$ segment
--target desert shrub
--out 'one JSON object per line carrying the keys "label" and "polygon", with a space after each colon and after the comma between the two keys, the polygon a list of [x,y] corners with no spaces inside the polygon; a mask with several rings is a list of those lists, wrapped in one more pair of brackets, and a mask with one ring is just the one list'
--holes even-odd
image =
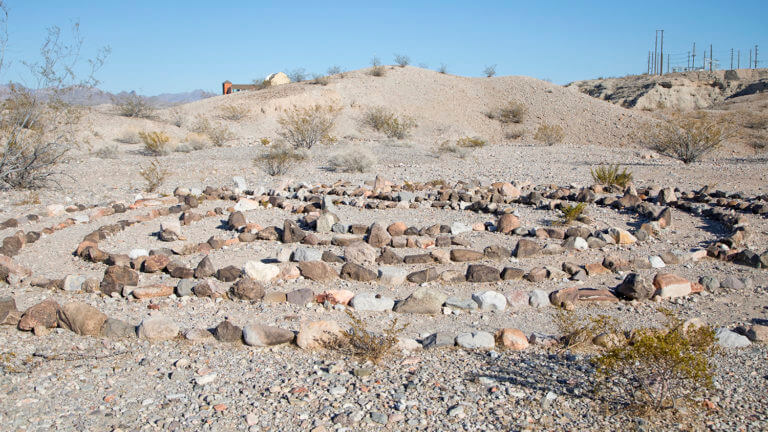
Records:
{"label": "desert shrub", "polygon": [[279,143],[261,154],[254,159],[254,164],[262,168],[269,176],[279,176],[287,173],[293,165],[305,159],[305,155],[297,151],[289,145],[283,143]]}
{"label": "desert shrub", "polygon": [[411,61],[409,56],[400,54],[395,54],[394,57],[395,64],[399,65],[400,67],[404,67],[410,64]]}
{"label": "desert shrub", "polygon": [[655,125],[646,124],[641,132],[641,138],[647,147],[662,154],[679,160],[687,164],[698,160],[719,147],[729,134],[727,127],[721,120],[716,117],[702,113],[693,113],[685,115],[674,115],[668,120]]}
{"label": "desert shrub", "polygon": [[605,315],[590,316],[580,319],[571,311],[562,308],[558,308],[554,316],[554,320],[560,335],[560,342],[563,349],[580,349],[592,347],[594,339],[601,335],[613,335],[616,339],[620,341],[624,339],[623,332],[621,331],[617,320],[609,316]]}
{"label": "desert shrub", "polygon": [[185,117],[180,110],[174,108],[174,109],[170,110],[169,113],[169,122],[173,125],[180,128],[184,125],[185,121]]}
{"label": "desert shrub", "polygon": [[460,138],[456,140],[456,145],[463,148],[475,148],[484,147],[488,142],[480,137],[474,136],[476,137],[470,137],[466,136]]}
{"label": "desert shrub", "polygon": [[318,143],[330,143],[336,141],[330,134],[335,124],[336,117],[340,109],[332,106],[313,105],[308,107],[294,107],[285,111],[278,121],[281,127],[278,133],[285,141],[297,148],[309,148]]}
{"label": "desert shrub", "polygon": [[251,83],[257,86],[256,90],[262,90],[271,87],[271,81],[265,80],[267,79],[253,79]]}
{"label": "desert shrub", "polygon": [[768,129],[768,114],[762,113],[753,113],[749,112],[744,114],[742,122],[744,127],[751,129],[757,130]]}
{"label": "desert shrub", "polygon": [[373,57],[371,60],[371,66],[370,75],[377,77],[381,77],[385,75],[385,69],[380,60],[378,57]]}
{"label": "desert shrub", "polygon": [[315,85],[327,86],[330,82],[330,78],[321,74],[314,74],[311,83]]}
{"label": "desert shrub", "polygon": [[336,336],[329,339],[324,345],[327,348],[340,352],[345,355],[350,355],[365,361],[370,361],[376,364],[392,352],[398,342],[398,338],[407,327],[407,324],[399,327],[397,317],[391,321],[388,327],[384,329],[383,334],[377,334],[369,330],[365,320],[346,309],[345,311],[351,321],[351,328],[340,336]]}
{"label": "desert shrub", "polygon": [[768,146],[768,132],[764,131],[759,131],[761,132],[754,133],[747,137],[747,141],[750,146],[756,151],[760,151],[766,149]]}
{"label": "desert shrub", "polygon": [[606,185],[616,185],[622,188],[626,187],[632,180],[633,174],[626,169],[625,167],[621,172],[619,163],[614,165],[600,165],[589,170],[593,179],[597,184]]}
{"label": "desert shrub", "polygon": [[118,159],[120,151],[119,150],[119,146],[116,144],[107,144],[94,151],[94,155],[99,158],[106,159]]}
{"label": "desert shrub", "polygon": [[208,136],[203,134],[193,132],[187,135],[184,140],[184,144],[193,150],[201,150],[207,147],[210,143]]}
{"label": "desert shrub", "polygon": [[250,112],[249,108],[243,105],[233,104],[228,104],[220,107],[220,117],[225,120],[234,121],[239,121],[243,119],[248,116]]}
{"label": "desert shrub", "polygon": [[154,117],[155,113],[155,107],[148,99],[133,92],[120,97],[113,97],[112,101],[116,108],[119,115],[124,117],[141,118],[149,119]]}
{"label": "desert shrub", "polygon": [[496,65],[488,65],[490,66],[486,66],[483,70],[483,74],[487,77],[492,77],[496,75]]}
{"label": "desert shrub", "polygon": [[363,123],[376,131],[385,133],[388,138],[404,139],[408,136],[410,129],[416,127],[416,123],[412,118],[404,116],[399,117],[393,112],[383,107],[375,107],[370,109],[364,114]]}
{"label": "desert shrub", "polygon": [[523,137],[525,135],[526,131],[524,128],[520,127],[515,127],[517,128],[510,128],[505,131],[505,138],[511,140],[519,139]]}
{"label": "desert shrub", "polygon": [[172,150],[170,144],[170,137],[163,132],[152,131],[154,132],[139,132],[139,136],[144,145],[145,152],[151,155],[156,156],[167,155]]}
{"label": "desert shrub", "polygon": [[437,71],[442,74],[446,74],[448,69],[447,65],[443,63],[438,67]]}
{"label": "desert shrub", "polygon": [[457,145],[456,141],[452,140],[444,140],[437,145],[435,149],[436,156],[439,157],[445,154],[449,154],[462,159],[466,157],[467,153],[466,149]]}
{"label": "desert shrub", "polygon": [[594,359],[599,384],[596,388],[597,392],[611,403],[644,411],[658,411],[673,407],[676,400],[693,398],[712,385],[712,376],[710,359],[716,351],[714,332],[706,326],[685,328],[680,320],[668,314],[668,322],[663,329],[641,329],[635,331],[628,344],[616,346]]}
{"label": "desert shrub", "polygon": [[287,73],[286,75],[290,78],[292,82],[301,82],[305,81],[307,76],[306,72],[304,68],[297,68]]}
{"label": "desert shrub", "polygon": [[270,139],[266,137],[263,137],[259,139],[260,144],[264,145],[262,146],[267,146],[271,144],[271,140]]}
{"label": "desert shrub", "polygon": [[138,172],[146,182],[145,191],[150,192],[156,191],[165,181],[169,173],[158,159],[155,159],[147,166]]}
{"label": "desert shrub", "polygon": [[374,157],[365,152],[360,150],[352,150],[335,155],[330,158],[328,163],[330,168],[334,171],[352,173],[356,172],[361,173],[368,171],[375,162]]}
{"label": "desert shrub", "polygon": [[558,125],[551,125],[546,123],[539,125],[533,138],[538,141],[546,144],[550,146],[563,141],[564,137],[564,131],[562,127]]}
{"label": "desert shrub", "polygon": [[344,78],[344,71],[340,66],[336,65],[330,67],[326,70],[327,75],[331,76],[338,75],[339,78]]}
{"label": "desert shrub", "polygon": [[127,129],[122,132],[120,136],[114,139],[115,141],[126,144],[137,144],[141,142],[141,138],[139,136],[139,131],[134,129]]}
{"label": "desert shrub", "polygon": [[559,209],[560,214],[559,217],[559,224],[564,225],[570,224],[578,219],[583,213],[586,208],[586,203],[578,203],[574,205],[561,206]]}
{"label": "desert shrub", "polygon": [[[78,129],[83,109],[67,102],[71,89],[92,89],[96,83],[93,74],[104,62],[106,51],[102,51],[90,62],[91,70],[87,78],[80,80],[75,75],[75,70],[82,70],[79,58],[79,50],[83,42],[78,32],[78,25],[74,25],[71,40],[62,34],[58,27],[50,28],[40,51],[40,60],[22,64],[29,70],[25,80],[36,83],[35,89],[11,85],[0,107],[0,188],[39,188],[51,185],[61,173],[58,167],[69,151],[80,146],[78,139]],[[3,54],[7,54],[4,43],[8,41],[7,12],[4,2],[0,2],[0,73],[4,72]]]}
{"label": "desert shrub", "polygon": [[221,147],[227,142],[234,139],[236,137],[227,126],[217,122],[212,122],[202,116],[198,116],[191,128],[193,132],[206,135],[212,144],[217,147]]}
{"label": "desert shrub", "polygon": [[523,122],[527,113],[527,108],[521,103],[514,101],[510,101],[505,105],[493,111],[486,113],[486,116],[492,119],[496,119],[503,123],[514,123],[518,124]]}

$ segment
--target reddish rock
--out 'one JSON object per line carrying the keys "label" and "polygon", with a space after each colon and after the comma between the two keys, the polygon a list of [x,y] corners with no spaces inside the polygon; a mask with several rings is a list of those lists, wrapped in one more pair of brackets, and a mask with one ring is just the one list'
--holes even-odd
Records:
{"label": "reddish rock", "polygon": [[320,261],[305,261],[298,264],[299,270],[302,276],[308,279],[319,282],[327,282],[335,279],[339,276],[334,269],[324,262]]}
{"label": "reddish rock", "polygon": [[401,222],[395,222],[387,227],[387,232],[393,237],[400,236],[404,235],[406,228],[407,230],[407,226],[405,223]]}
{"label": "reddish rock", "polygon": [[662,298],[671,298],[687,296],[692,292],[691,282],[677,275],[669,273],[659,273],[654,277],[653,284],[657,295]]}
{"label": "reddish rock", "polygon": [[505,328],[498,331],[496,334],[497,343],[505,348],[517,351],[525,350],[529,345],[528,339],[522,331],[518,329]]}
{"label": "reddish rock", "polygon": [[131,292],[133,296],[138,299],[142,299],[160,297],[168,297],[174,293],[174,288],[173,286],[158,284],[154,284],[148,286],[136,288]]}
{"label": "reddish rock", "polygon": [[48,299],[31,307],[25,311],[18,323],[19,330],[30,331],[38,326],[42,326],[48,328],[55,328],[58,324],[58,312],[60,308],[59,304],[52,299]]}
{"label": "reddish rock", "polygon": [[554,305],[560,307],[564,307],[570,304],[573,305],[584,302],[619,302],[618,298],[610,291],[606,289],[582,288],[572,287],[555,291],[550,294],[550,302]]}
{"label": "reddish rock", "polygon": [[515,215],[511,214],[505,214],[500,216],[497,222],[497,231],[503,234],[509,234],[514,230],[520,227],[520,221]]}
{"label": "reddish rock", "polygon": [[165,255],[159,254],[146,257],[141,267],[143,272],[148,273],[152,273],[159,272],[163,271],[170,262],[170,258]]}

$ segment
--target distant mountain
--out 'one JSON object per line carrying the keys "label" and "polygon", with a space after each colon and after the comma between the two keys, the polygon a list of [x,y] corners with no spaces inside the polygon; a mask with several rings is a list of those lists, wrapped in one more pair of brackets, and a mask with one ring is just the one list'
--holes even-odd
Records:
{"label": "distant mountain", "polygon": [[[65,101],[77,105],[91,106],[112,103],[114,98],[120,99],[129,95],[135,94],[135,92],[122,92],[115,94],[101,90],[97,88],[75,88],[62,97]],[[193,91],[178,93],[164,93],[160,95],[145,97],[157,107],[165,107],[192,102],[215,96],[215,94],[198,89]],[[0,85],[0,99],[4,99],[9,92],[9,85]],[[45,95],[49,91],[43,90],[38,90],[39,93]]]}

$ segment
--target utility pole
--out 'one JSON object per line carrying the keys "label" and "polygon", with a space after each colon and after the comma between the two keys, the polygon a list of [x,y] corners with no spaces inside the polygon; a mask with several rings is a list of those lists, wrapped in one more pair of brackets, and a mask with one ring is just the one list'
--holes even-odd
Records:
{"label": "utility pole", "polygon": [[694,70],[695,68],[695,61],[696,45],[694,41],[693,46],[693,48],[691,52],[692,57],[691,61],[691,65]]}
{"label": "utility pole", "polygon": [[733,70],[733,55],[734,51],[733,48],[731,48],[730,53],[730,70]]}
{"label": "utility pole", "polygon": [[651,62],[650,64],[651,58],[651,54],[650,49],[648,53],[647,70],[647,74],[650,74],[650,68]]}
{"label": "utility pole", "polygon": [[686,70],[690,70],[690,68],[691,54],[689,50],[687,53],[687,66]]}
{"label": "utility pole", "polygon": [[709,71],[712,72],[713,70],[713,57],[712,48],[712,44],[710,44],[710,66]]}
{"label": "utility pole", "polygon": [[663,75],[663,66],[664,62],[663,51],[663,44],[664,30],[661,30],[661,35],[660,54],[660,62],[659,75]]}
{"label": "utility pole", "polygon": [[655,75],[657,71],[657,65],[658,59],[657,61],[658,43],[658,30],[656,30],[655,39],[654,50],[654,54],[653,58],[654,62],[652,73]]}

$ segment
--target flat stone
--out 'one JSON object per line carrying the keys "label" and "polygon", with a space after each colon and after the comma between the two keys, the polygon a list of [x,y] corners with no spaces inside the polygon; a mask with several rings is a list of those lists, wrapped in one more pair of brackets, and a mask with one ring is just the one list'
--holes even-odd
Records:
{"label": "flat stone", "polygon": [[179,327],[174,322],[167,318],[163,317],[148,317],[143,320],[138,327],[137,334],[140,339],[144,339],[155,342],[160,341],[164,341],[173,339],[179,334]]}
{"label": "flat stone", "polygon": [[58,310],[59,325],[81,336],[99,336],[103,325],[107,319],[107,316],[94,307],[82,302],[72,302],[64,305]]}
{"label": "flat stone", "polygon": [[483,331],[478,331],[476,332],[459,334],[456,338],[456,345],[466,349],[491,349],[495,347],[495,340],[493,334]]}
{"label": "flat stone", "polygon": [[321,261],[323,256],[323,251],[314,248],[304,247],[300,247],[293,251],[293,261],[299,262],[308,261]]}
{"label": "flat stone", "polygon": [[289,303],[301,306],[304,306],[309,303],[314,301],[315,297],[314,293],[311,289],[307,288],[303,288],[295,290],[289,292],[285,294],[286,299],[285,300]]}
{"label": "flat stone", "polygon": [[525,258],[534,256],[541,252],[541,246],[536,242],[532,240],[526,239],[520,239],[515,250],[515,256],[518,258]]}
{"label": "flat stone", "polygon": [[496,282],[501,280],[499,271],[493,267],[481,264],[473,264],[468,266],[466,277],[467,282],[478,283]]}
{"label": "flat stone", "polygon": [[404,300],[396,305],[394,309],[396,312],[405,313],[434,314],[432,315],[440,314],[442,310],[442,306],[447,298],[446,294],[438,290],[427,287],[420,287]]}
{"label": "flat stone", "polygon": [[654,277],[653,284],[657,295],[662,298],[670,298],[683,297],[689,295],[692,290],[691,282],[674,274],[668,273],[659,273]]}
{"label": "flat stone", "polygon": [[569,304],[576,305],[580,303],[591,302],[615,302],[619,301],[612,292],[606,289],[584,288],[571,287],[551,292],[550,294],[550,301],[554,306],[562,307]]}
{"label": "flat stone", "polygon": [[426,269],[410,273],[407,277],[407,280],[412,283],[419,284],[427,282],[433,281],[439,278],[439,274],[436,268],[431,267]]}
{"label": "flat stone", "polygon": [[345,263],[342,267],[340,274],[340,278],[347,280],[352,280],[362,282],[367,282],[375,280],[377,278],[378,274],[372,270],[366,268],[360,265],[353,263]]}
{"label": "flat stone", "polygon": [[353,297],[349,303],[351,307],[359,311],[373,311],[378,312],[391,311],[394,306],[394,301],[392,298],[372,293],[359,293]]}
{"label": "flat stone", "polygon": [[529,305],[535,308],[542,308],[549,307],[551,303],[550,304],[549,294],[545,291],[538,289],[534,289],[536,290],[531,291],[529,295]]}
{"label": "flat stone", "polygon": [[525,274],[525,271],[521,269],[512,267],[505,267],[502,271],[500,276],[502,280],[518,280],[522,279]]}
{"label": "flat stone", "polygon": [[451,260],[455,262],[465,262],[480,261],[484,259],[485,257],[484,253],[472,250],[464,249],[453,249],[450,253]]}
{"label": "flat stone", "polygon": [[732,331],[725,328],[718,328],[715,333],[716,340],[718,345],[725,348],[738,348],[745,347],[751,345],[749,338]]}
{"label": "flat stone", "polygon": [[327,302],[334,304],[347,305],[354,296],[354,293],[348,290],[344,289],[333,289],[324,291],[316,296],[315,298],[318,303],[322,303]]}
{"label": "flat stone", "polygon": [[301,275],[307,279],[319,282],[328,282],[335,279],[339,276],[334,269],[324,262],[320,261],[311,261],[307,262],[302,262],[298,265]]}
{"label": "flat stone", "polygon": [[439,333],[434,333],[428,336],[422,341],[422,345],[424,349],[435,348],[455,345],[455,336],[448,333],[438,332]]}
{"label": "flat stone", "polygon": [[114,339],[120,339],[133,338],[137,337],[137,330],[136,326],[121,320],[108,317],[101,327],[101,336]]}
{"label": "flat stone", "polygon": [[136,288],[131,291],[131,295],[138,299],[143,299],[161,297],[167,297],[173,294],[175,290],[173,286],[169,285],[159,284],[154,284],[148,286]]}
{"label": "flat stone", "polygon": [[244,340],[247,345],[261,347],[271,346],[289,343],[293,341],[295,336],[292,331],[276,327],[257,324],[250,324],[243,327],[242,331]]}
{"label": "flat stone", "polygon": [[356,242],[344,248],[344,254],[346,261],[360,265],[373,265],[378,257],[378,253],[376,249],[366,243],[360,242]]}
{"label": "flat stone", "polygon": [[478,304],[475,300],[471,299],[460,298],[452,297],[448,297],[445,302],[445,306],[450,307],[455,309],[470,310],[474,310],[478,309]]}
{"label": "flat stone", "polygon": [[216,279],[217,279],[223,282],[233,282],[239,278],[240,278],[243,272],[242,268],[235,266],[231,265],[220,269],[216,270]]}

